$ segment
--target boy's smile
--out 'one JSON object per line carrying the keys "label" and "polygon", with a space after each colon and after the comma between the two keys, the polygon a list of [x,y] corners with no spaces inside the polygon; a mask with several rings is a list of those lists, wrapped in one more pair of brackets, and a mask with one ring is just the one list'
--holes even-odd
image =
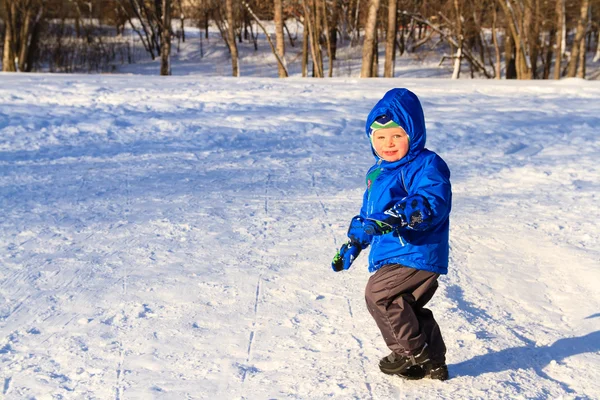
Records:
{"label": "boy's smile", "polygon": [[395,127],[393,128],[379,129],[374,131],[371,136],[373,147],[378,156],[384,160],[390,162],[394,162],[400,160],[408,153],[409,147],[409,138],[406,132],[400,127]]}

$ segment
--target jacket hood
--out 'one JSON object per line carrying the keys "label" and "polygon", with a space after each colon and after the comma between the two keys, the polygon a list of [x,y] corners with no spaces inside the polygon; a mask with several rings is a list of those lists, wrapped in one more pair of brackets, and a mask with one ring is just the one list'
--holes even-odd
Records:
{"label": "jacket hood", "polygon": [[[367,117],[366,126],[366,133],[370,143],[371,125],[378,116],[386,115],[403,128],[410,138],[408,154],[400,160],[390,163],[381,161],[391,166],[400,165],[410,161],[415,157],[425,148],[426,136],[426,130],[423,110],[420,102],[416,95],[408,89],[402,88],[396,88],[387,92],[381,100],[376,104]],[[376,154],[371,144],[373,153],[378,161],[381,159]]]}

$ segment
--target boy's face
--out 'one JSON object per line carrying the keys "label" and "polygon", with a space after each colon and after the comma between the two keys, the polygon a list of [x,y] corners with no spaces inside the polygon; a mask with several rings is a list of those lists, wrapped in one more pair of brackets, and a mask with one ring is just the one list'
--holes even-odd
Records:
{"label": "boy's face", "polygon": [[376,130],[372,134],[372,140],[373,146],[378,156],[384,160],[390,162],[394,162],[400,160],[408,153],[409,147],[409,139],[407,134],[401,127],[397,127],[393,128],[389,128]]}

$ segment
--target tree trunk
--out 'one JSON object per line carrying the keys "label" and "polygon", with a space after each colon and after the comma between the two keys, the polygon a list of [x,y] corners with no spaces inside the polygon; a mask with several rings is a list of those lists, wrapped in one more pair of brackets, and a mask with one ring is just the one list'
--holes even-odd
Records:
{"label": "tree trunk", "polygon": [[205,29],[205,35],[204,33],[205,39],[207,39],[209,38],[209,25],[210,21],[209,16],[209,11],[207,11],[204,13]]}
{"label": "tree trunk", "polygon": [[377,18],[380,2],[379,0],[369,0],[369,6],[366,26],[365,29],[365,37],[362,52],[362,56],[361,77],[364,78],[372,77],[373,60],[376,29]]}
{"label": "tree trunk", "polygon": [[497,35],[496,22],[497,24],[497,6],[493,4],[493,9],[492,32],[492,38],[494,46],[496,62],[495,69],[495,79],[501,79],[501,55],[499,43]]}
{"label": "tree trunk", "polygon": [[277,51],[276,47],[273,43],[270,35],[258,17],[251,8],[249,4],[244,0],[242,0],[242,3],[245,7],[249,14],[253,17],[257,24],[262,30],[265,35],[270,46],[272,52],[276,59],[278,63],[278,68],[281,68],[283,71],[283,77],[288,77],[287,68],[284,61],[279,55]]}
{"label": "tree trunk", "polygon": [[388,0],[388,20],[386,38],[385,64],[384,67],[384,77],[394,77],[395,63],[395,48],[397,25],[397,4],[398,0]]}
{"label": "tree trunk", "polygon": [[302,47],[303,45],[302,56],[302,77],[307,77],[308,63],[308,55],[309,39],[309,35],[308,20],[305,16],[303,24],[303,40]]}
{"label": "tree trunk", "polygon": [[[519,22],[520,39],[519,44],[521,49],[519,61],[519,67],[520,71],[518,75],[519,79],[526,79],[528,80],[533,78],[532,50],[535,46],[531,45],[534,39],[532,39],[533,11],[530,4],[524,4],[522,0],[518,0],[524,7],[524,11]],[[516,14],[517,18],[520,14]],[[533,0],[529,0],[530,3]]]}
{"label": "tree trunk", "polygon": [[355,16],[353,30],[352,29],[351,45],[353,46],[359,42],[360,37],[359,20],[360,0],[356,0]]}
{"label": "tree trunk", "polygon": [[180,24],[182,42],[185,43],[185,16],[183,7],[182,2],[182,0],[178,0],[178,3],[180,15],[179,14]]}
{"label": "tree trunk", "polygon": [[527,33],[529,33],[528,42],[530,50],[529,52],[531,57],[531,74],[533,79],[538,79],[537,69],[538,57],[540,50],[540,41],[541,23],[540,0],[531,0],[534,2],[533,9],[535,11],[531,16],[531,26]]}
{"label": "tree trunk", "polygon": [[313,28],[313,35],[317,59],[318,73],[318,77],[324,77],[324,71],[323,56],[320,42],[321,32],[323,31],[322,26],[322,22],[321,9],[319,6],[319,0],[311,0],[312,6],[311,11],[312,9],[314,17],[313,21],[314,23]]}
{"label": "tree trunk", "polygon": [[[531,10],[523,4],[522,0],[514,0],[518,5],[508,0],[497,0],[497,2],[502,8],[506,18],[505,18],[512,37],[515,48],[515,62],[517,79],[531,79],[531,67],[529,47],[526,42],[526,37],[531,21]],[[525,9],[525,15],[521,10]]]}
{"label": "tree trunk", "polygon": [[31,4],[26,4],[24,8],[27,8],[20,13],[22,18],[20,31],[19,36],[18,62],[18,70],[23,73],[27,67],[26,65],[27,55],[30,43],[30,39],[32,20],[33,16],[32,15],[33,11]]}
{"label": "tree trunk", "polygon": [[454,6],[456,17],[456,33],[458,45],[457,51],[455,55],[453,75],[452,74],[452,79],[459,79],[460,75],[461,64],[463,44],[463,40],[462,17],[461,8],[458,0],[454,0]]}
{"label": "tree trunk", "polygon": [[27,29],[23,28],[21,35],[21,50],[19,54],[19,70],[22,72],[30,72],[33,68],[33,56],[37,48],[37,44],[39,36],[40,22],[42,20],[42,16],[44,12],[44,3],[31,3],[31,13],[27,12]]}
{"label": "tree trunk", "polygon": [[556,41],[555,60],[554,75],[554,79],[559,80],[561,76],[561,68],[563,49],[563,38],[564,32],[565,6],[564,0],[556,0],[556,13],[557,17],[556,22],[557,29],[556,30]]}
{"label": "tree trunk", "polygon": [[277,52],[284,65],[278,65],[278,74],[280,78],[288,76],[285,67],[284,69],[285,61],[285,41],[283,27],[283,4],[282,0],[274,0],[274,18],[276,38],[276,46]]}
{"label": "tree trunk", "polygon": [[580,43],[579,58],[579,63],[578,65],[576,77],[578,78],[585,79],[586,69],[586,41],[585,34],[584,36]]}
{"label": "tree trunk", "polygon": [[315,43],[315,26],[312,22],[311,15],[311,11],[306,3],[306,2],[310,0],[302,0],[305,16],[305,20],[308,27],[309,45],[313,63],[313,76],[322,77],[322,70],[319,70],[319,64],[317,54],[317,49],[318,43]]}
{"label": "tree trunk", "polygon": [[160,75],[165,76],[171,75],[170,55],[171,49],[171,0],[162,0],[162,16],[161,43],[160,47],[161,51],[161,64]]}
{"label": "tree trunk", "polygon": [[405,14],[401,13],[401,30],[399,46],[400,56],[402,56],[405,50],[405,46],[406,42],[405,40],[406,30],[406,18]]}
{"label": "tree trunk", "polygon": [[2,71],[7,72],[17,72],[15,61],[16,57],[16,48],[17,36],[15,30],[16,15],[17,11],[15,0],[5,0],[4,4],[6,17],[4,22],[5,28],[5,32],[3,54],[3,67]]}
{"label": "tree trunk", "polygon": [[545,50],[545,58],[543,75],[543,79],[549,79],[552,60],[554,42],[556,35],[556,29],[552,28],[549,34],[548,44]]}
{"label": "tree trunk", "polygon": [[586,22],[588,14],[589,0],[581,0],[581,4],[579,20],[578,19],[577,29],[571,52],[571,58],[569,62],[567,76],[570,77],[575,77],[576,75],[579,58],[581,43],[585,35],[586,27]]}
{"label": "tree trunk", "polygon": [[596,47],[597,45],[596,52],[596,53],[594,57],[593,62],[598,62],[596,61],[600,60],[600,35],[597,31],[596,38],[596,42],[597,40]]}
{"label": "tree trunk", "polygon": [[333,0],[333,7],[331,15],[332,19],[331,21],[331,25],[329,28],[329,32],[331,47],[332,59],[336,61],[337,43],[337,28],[339,20],[340,8],[340,0]]}
{"label": "tree trunk", "polygon": [[233,9],[233,0],[226,0],[226,4],[227,24],[228,22],[227,30],[228,44],[230,49],[232,64],[232,76],[236,77],[240,77],[239,68],[239,64],[237,46],[235,38],[235,27]]}
{"label": "tree trunk", "polygon": [[328,19],[325,3],[326,0],[319,0],[321,6],[322,12],[322,16],[326,41],[328,58],[328,77],[332,78],[333,74],[333,62],[332,49],[330,37],[330,33]]}
{"label": "tree trunk", "polygon": [[5,30],[3,60],[3,71],[12,72],[18,71],[23,72],[29,72],[32,70],[34,61],[34,54],[37,48],[38,34],[40,22],[44,11],[44,3],[36,0],[28,1],[4,0],[5,21],[4,19]]}
{"label": "tree trunk", "polygon": [[373,48],[373,60],[371,73],[371,77],[378,77],[379,69],[378,44],[379,44],[377,35],[375,35],[375,40]]}
{"label": "tree trunk", "polygon": [[506,70],[505,74],[507,79],[516,79],[517,77],[515,54],[516,51],[513,38],[509,35],[505,35],[505,58]]}

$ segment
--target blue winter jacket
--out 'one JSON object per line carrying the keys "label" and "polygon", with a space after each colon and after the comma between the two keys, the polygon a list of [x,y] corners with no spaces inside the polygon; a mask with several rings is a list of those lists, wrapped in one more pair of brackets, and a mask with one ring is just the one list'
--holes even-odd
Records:
{"label": "blue winter jacket", "polygon": [[397,264],[441,274],[447,274],[449,251],[449,215],[451,208],[451,196],[450,171],[441,157],[425,148],[426,130],[423,111],[417,96],[407,89],[391,89],[376,105],[371,111],[366,122],[366,132],[370,141],[371,125],[378,116],[386,115],[403,128],[409,136],[409,152],[401,159],[394,162],[388,162],[379,158],[373,149],[377,162],[367,173],[367,186],[360,215],[366,219],[372,214],[384,212],[409,195],[420,194],[428,200],[432,213],[432,222],[423,231],[406,229],[372,237],[370,242],[369,271],[373,272],[387,264]]}

